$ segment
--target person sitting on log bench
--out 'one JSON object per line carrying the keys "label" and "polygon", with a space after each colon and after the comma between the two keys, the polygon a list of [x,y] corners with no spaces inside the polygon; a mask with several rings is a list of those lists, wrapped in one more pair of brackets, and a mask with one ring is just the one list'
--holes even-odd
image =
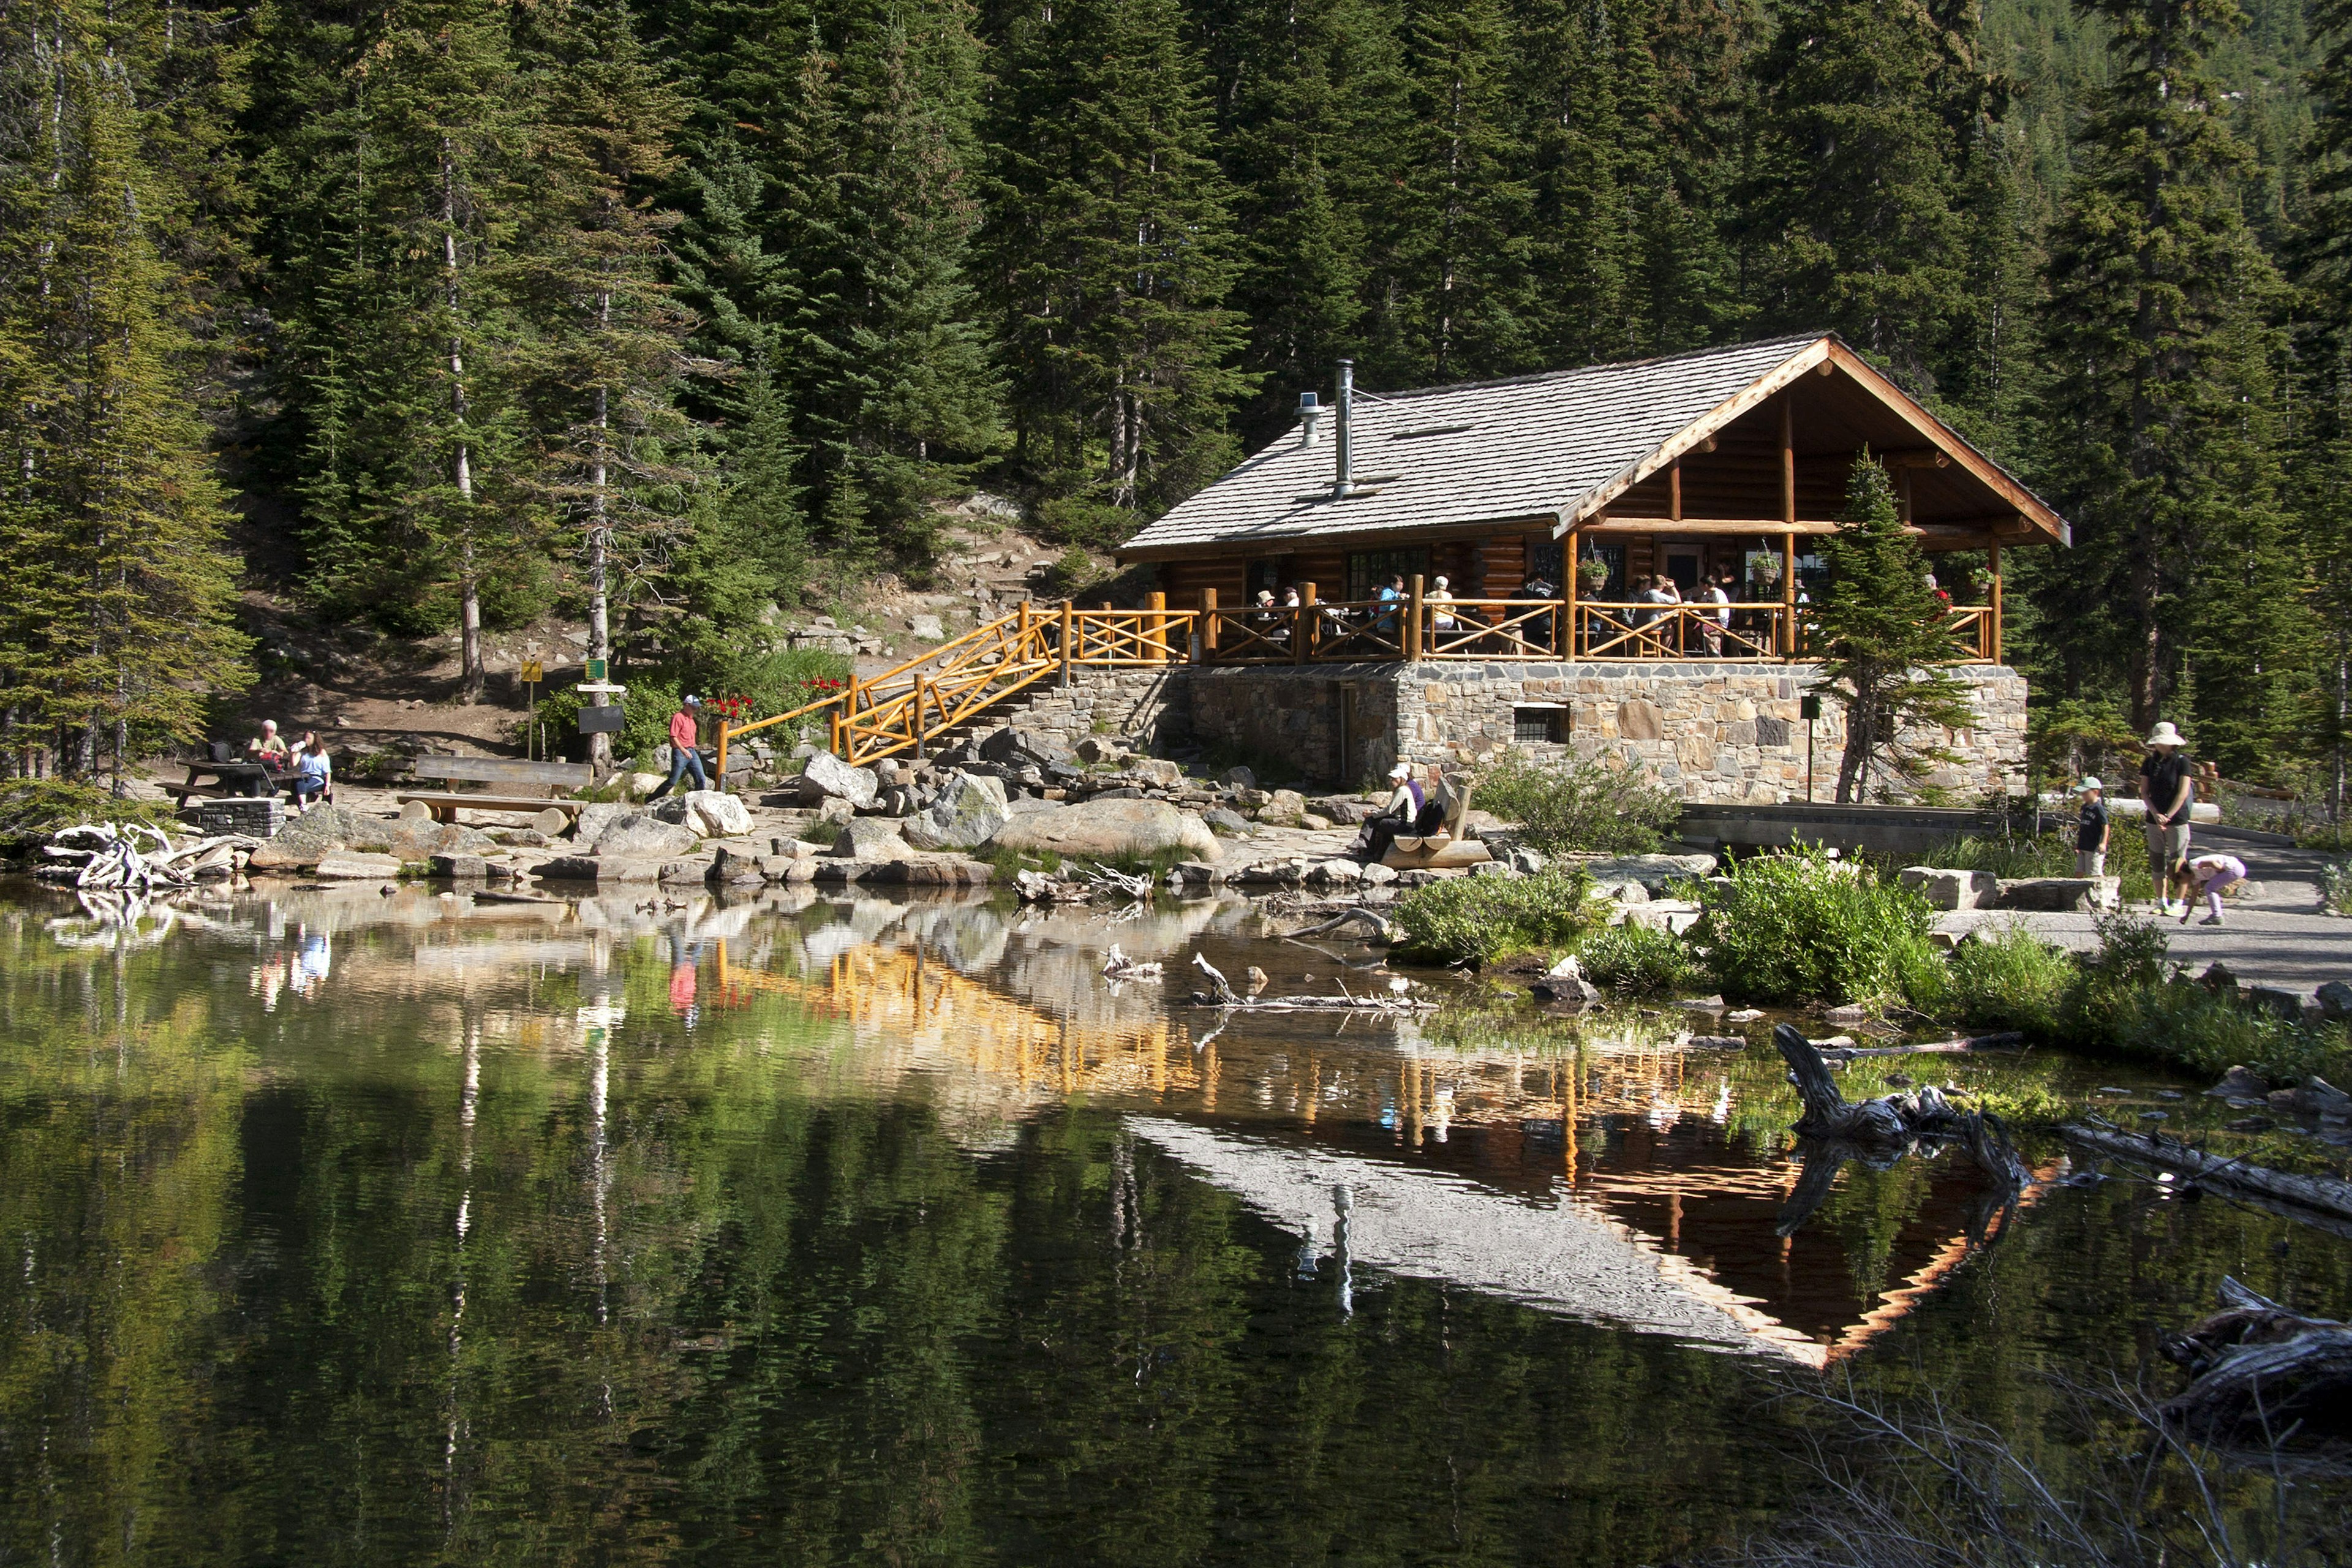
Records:
{"label": "person sitting on log bench", "polygon": [[1425,835],[1434,831],[1445,816],[1443,798],[1426,798],[1419,783],[1412,778],[1411,765],[1400,760],[1388,773],[1395,787],[1381,813],[1367,820],[1347,851],[1350,857],[1367,864],[1381,860],[1395,837],[1405,833]]}

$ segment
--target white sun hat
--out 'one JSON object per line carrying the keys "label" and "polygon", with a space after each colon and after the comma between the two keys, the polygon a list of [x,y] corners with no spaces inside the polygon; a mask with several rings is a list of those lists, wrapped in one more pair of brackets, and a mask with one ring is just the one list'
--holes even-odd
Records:
{"label": "white sun hat", "polygon": [[1388,776],[1392,779],[1404,779],[1410,777],[1412,770],[1409,763],[1400,761],[1391,768]]}
{"label": "white sun hat", "polygon": [[2088,775],[2078,782],[2074,787],[2074,793],[2085,793],[2095,791],[2103,791],[2105,786],[2101,779],[2096,775]]}
{"label": "white sun hat", "polygon": [[2182,747],[2187,743],[2170,721],[2159,721],[2148,736],[2146,743],[2151,747],[2163,746]]}

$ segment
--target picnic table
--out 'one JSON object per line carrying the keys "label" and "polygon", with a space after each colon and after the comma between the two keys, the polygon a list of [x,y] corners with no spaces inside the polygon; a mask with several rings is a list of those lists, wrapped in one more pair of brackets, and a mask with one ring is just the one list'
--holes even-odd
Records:
{"label": "picnic table", "polygon": [[189,762],[186,782],[180,784],[163,784],[160,787],[184,804],[190,798],[264,798],[275,794],[296,775],[291,769],[279,769],[257,761],[206,759]]}

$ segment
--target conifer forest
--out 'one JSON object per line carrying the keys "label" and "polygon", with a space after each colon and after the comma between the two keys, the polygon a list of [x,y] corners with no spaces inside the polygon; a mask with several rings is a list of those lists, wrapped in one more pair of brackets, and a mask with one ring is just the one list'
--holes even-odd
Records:
{"label": "conifer forest", "polygon": [[2050,500],[2075,528],[2073,549],[2020,552],[2010,638],[2046,731],[2108,734],[2172,718],[2232,777],[2327,790],[2352,728],[2352,0],[0,0],[0,682],[5,725],[85,771],[203,732],[205,702],[248,658],[236,596],[254,582],[393,634],[460,632],[466,685],[479,694],[484,632],[559,609],[688,672],[713,669],[766,604],[823,603],[865,575],[925,579],[947,506],[982,489],[1014,500],[1037,535],[1100,551],[1277,435],[1344,356],[1374,391],[1503,375],[1832,328]]}

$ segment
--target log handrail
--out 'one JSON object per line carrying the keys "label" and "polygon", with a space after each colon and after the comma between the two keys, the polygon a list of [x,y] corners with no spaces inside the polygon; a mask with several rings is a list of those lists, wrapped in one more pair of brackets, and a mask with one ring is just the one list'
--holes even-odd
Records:
{"label": "log handrail", "polygon": [[[1169,609],[1161,598],[1139,609],[1017,606],[1015,610],[816,701],[740,725],[719,724],[718,752],[722,786],[730,744],[749,734],[819,714],[829,714],[831,749],[856,766],[916,749],[1042,680],[1080,668],[1142,668],[1197,661],[1211,665],[1492,659],[1807,662],[1801,606],[1759,601],[1668,604],[1527,598],[1423,599],[1417,626],[1411,598],[1318,604],[1310,596],[1297,609],[1205,605],[1200,609]],[[1957,664],[1994,662],[2000,614],[1992,605],[1959,605],[1946,612]],[[1720,652],[1706,651],[1709,626],[1717,633]],[[1713,616],[1726,611],[1732,624],[1716,626]],[[1457,624],[1437,626],[1440,613]]]}

